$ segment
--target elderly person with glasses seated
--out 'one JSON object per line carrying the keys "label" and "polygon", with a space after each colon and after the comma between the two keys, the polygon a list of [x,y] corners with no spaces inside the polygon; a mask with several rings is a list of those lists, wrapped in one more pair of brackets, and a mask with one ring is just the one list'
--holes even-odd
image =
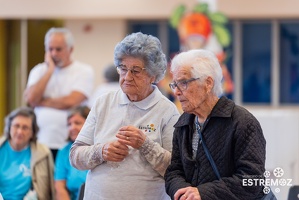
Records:
{"label": "elderly person with glasses seated", "polygon": [[48,147],[45,146],[37,141],[38,126],[36,116],[32,108],[26,107],[21,107],[14,110],[6,117],[4,135],[0,139],[0,153],[1,157],[0,166],[0,192],[5,200],[36,199],[50,200],[54,198],[54,185],[53,174],[54,168],[52,154]]}
{"label": "elderly person with glasses seated", "polygon": [[138,32],[127,36],[121,42],[116,45],[114,53],[114,63],[120,76],[119,82],[121,89],[115,92],[110,92],[98,97],[90,112],[88,117],[76,140],[71,149],[70,158],[72,165],[81,170],[89,170],[86,180],[84,198],[91,200],[104,199],[141,200],[150,200],[157,199],[162,200],[170,198],[165,191],[165,182],[163,177],[171,158],[173,126],[179,117],[179,113],[175,105],[164,96],[155,85],[163,78],[168,63],[162,50],[160,41],[156,37]]}
{"label": "elderly person with glasses seated", "polygon": [[251,185],[253,186],[242,185],[244,179],[246,182],[248,177],[260,177],[263,182],[263,174],[265,170],[265,154],[266,142],[260,124],[254,116],[244,108],[237,105],[231,100],[222,95],[222,71],[216,56],[210,51],[197,49],[181,53],[174,57],[171,64],[171,71],[173,75],[173,82],[169,85],[180,102],[184,112],[175,125],[173,144],[172,158],[171,163],[165,174],[166,190],[172,199],[177,200],[241,200],[251,200],[262,199],[264,195],[263,190],[263,185]]}

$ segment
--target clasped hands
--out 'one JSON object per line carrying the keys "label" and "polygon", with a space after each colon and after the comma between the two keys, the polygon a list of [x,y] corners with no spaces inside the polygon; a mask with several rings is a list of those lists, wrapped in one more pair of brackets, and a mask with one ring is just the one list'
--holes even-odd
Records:
{"label": "clasped hands", "polygon": [[195,187],[194,187],[188,186],[190,187],[182,188],[178,190],[177,191],[174,196],[174,200],[201,200],[201,197],[197,188]]}
{"label": "clasped hands", "polygon": [[129,153],[129,146],[130,146],[135,149],[139,149],[143,144],[146,138],[146,135],[139,129],[133,126],[124,126],[119,129],[116,135],[117,140],[112,142],[107,143],[103,146],[102,153],[104,160],[106,161],[121,162]]}

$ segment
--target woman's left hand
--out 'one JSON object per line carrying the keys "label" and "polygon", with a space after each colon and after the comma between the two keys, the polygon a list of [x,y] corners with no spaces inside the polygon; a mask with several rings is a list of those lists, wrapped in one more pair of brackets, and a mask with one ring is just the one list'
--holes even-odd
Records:
{"label": "woman's left hand", "polygon": [[118,140],[120,143],[128,145],[136,149],[139,149],[143,144],[146,138],[146,135],[139,129],[133,126],[125,126],[120,128],[116,136],[118,139]]}

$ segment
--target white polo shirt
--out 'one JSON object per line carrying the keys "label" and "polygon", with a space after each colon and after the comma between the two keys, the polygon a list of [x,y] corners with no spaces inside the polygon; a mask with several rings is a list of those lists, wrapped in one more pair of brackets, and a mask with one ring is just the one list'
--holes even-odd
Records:
{"label": "white polo shirt", "polygon": [[[179,113],[175,105],[160,92],[155,85],[154,91],[145,99],[139,102],[131,102],[121,89],[115,92],[111,92],[101,96],[97,99],[82,129],[77,138],[77,140],[91,145],[99,143],[104,144],[112,141],[117,140],[116,135],[120,127],[130,125],[137,127],[143,131],[149,139],[159,144],[159,148],[154,150],[158,152],[165,149],[171,152],[172,150],[173,125],[178,121]],[[86,181],[86,197],[89,199],[139,199],[147,200],[158,199],[170,199],[165,190],[165,183],[163,177],[156,172],[138,150],[130,148],[128,156],[121,162],[117,168],[113,168],[109,163],[104,163],[89,171]]]}

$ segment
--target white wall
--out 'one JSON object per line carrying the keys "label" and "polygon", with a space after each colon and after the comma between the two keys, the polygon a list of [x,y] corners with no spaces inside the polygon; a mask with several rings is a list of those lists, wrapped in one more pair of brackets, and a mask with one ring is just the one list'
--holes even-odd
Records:
{"label": "white wall", "polygon": [[178,4],[184,3],[186,5],[194,5],[198,0],[125,0],[54,0],[48,1],[40,0],[0,0],[0,18],[35,18],[48,18],[77,19],[125,19],[123,18],[131,19],[144,18],[142,19],[164,18],[168,18],[172,12],[174,8],[176,8]]}
{"label": "white wall", "polygon": [[113,62],[113,56],[114,48],[117,43],[121,41],[126,34],[126,25],[125,21],[121,20],[66,20],[65,23],[66,27],[70,29],[73,32],[75,40],[75,46],[73,56],[76,59],[89,64],[94,67],[96,80],[96,85],[102,84],[103,80],[102,72],[104,67]]}
{"label": "white wall", "polygon": [[242,18],[246,19],[253,18],[251,19],[272,18],[289,18],[291,19],[299,17],[298,7],[299,7],[299,0],[252,0],[248,1],[240,0],[217,0],[217,8],[226,14],[231,18]]}
{"label": "white wall", "polygon": [[[299,166],[299,108],[248,108],[248,110],[254,114],[259,121],[261,125],[267,142],[266,147],[266,169],[272,172],[275,168],[279,167],[284,170],[284,174],[282,179],[292,179],[292,185],[299,185],[299,172],[298,174]],[[279,188],[281,192],[274,192],[278,200],[283,200],[287,198],[289,187],[280,185],[279,187],[270,187],[273,189]]]}
{"label": "white wall", "polygon": [[[62,0],[40,1],[36,0],[0,0],[0,18],[12,19],[27,18],[41,18],[50,18],[55,19],[59,18],[66,19],[118,19],[122,18],[133,19],[141,19],[168,18],[173,10],[178,4],[183,3],[190,8],[193,5],[199,1],[197,0],[116,0]],[[299,17],[298,6],[299,8],[299,0],[252,0],[248,1],[240,0],[217,0],[217,9],[225,13],[231,18],[260,18],[279,17],[290,18]]]}

